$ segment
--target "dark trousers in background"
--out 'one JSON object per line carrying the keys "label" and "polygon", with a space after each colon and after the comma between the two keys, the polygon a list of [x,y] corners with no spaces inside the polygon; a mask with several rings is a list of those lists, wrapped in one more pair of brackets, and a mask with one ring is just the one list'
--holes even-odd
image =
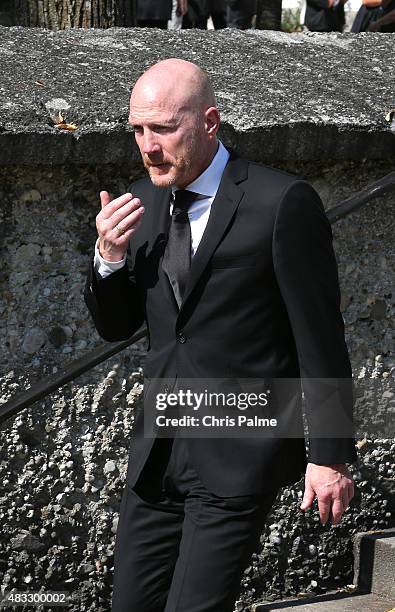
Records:
{"label": "dark trousers in background", "polygon": [[168,21],[168,20],[146,19],[144,20],[138,20],[137,23],[138,27],[142,27],[142,28],[146,27],[151,28],[167,29]]}
{"label": "dark trousers in background", "polygon": [[242,29],[242,30],[251,28],[253,16],[256,14],[257,6],[256,0],[235,0],[227,10],[227,21],[228,27],[233,28]]}
{"label": "dark trousers in background", "polygon": [[[194,28],[199,29],[207,29],[209,15],[199,16],[192,22],[188,15],[184,15],[182,23],[182,29],[190,29]],[[215,30],[227,28],[226,12],[224,10],[223,12],[211,12],[210,16],[213,22]]]}
{"label": "dark trousers in background", "polygon": [[266,517],[277,495],[277,490],[267,490],[266,494],[223,498],[213,495],[204,487],[189,460],[186,440],[177,437],[173,439],[156,439],[149,457],[135,486],[130,489],[126,482],[123,494],[115,548],[112,612],[232,612],[239,593],[241,578],[253,552],[257,548]]}

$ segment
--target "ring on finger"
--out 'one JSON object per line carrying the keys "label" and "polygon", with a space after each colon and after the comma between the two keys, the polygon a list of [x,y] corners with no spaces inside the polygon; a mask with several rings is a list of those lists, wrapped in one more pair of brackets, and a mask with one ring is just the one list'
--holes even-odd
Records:
{"label": "ring on finger", "polygon": [[115,225],[115,228],[118,232],[119,236],[123,235],[125,232],[126,231],[117,225]]}

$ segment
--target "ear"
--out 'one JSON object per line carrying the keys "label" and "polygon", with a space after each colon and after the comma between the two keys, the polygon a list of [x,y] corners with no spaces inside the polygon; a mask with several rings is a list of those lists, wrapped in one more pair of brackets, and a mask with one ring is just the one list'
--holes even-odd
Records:
{"label": "ear", "polygon": [[206,132],[209,136],[214,137],[218,131],[220,123],[220,116],[217,108],[213,106],[206,109],[205,114],[205,126]]}

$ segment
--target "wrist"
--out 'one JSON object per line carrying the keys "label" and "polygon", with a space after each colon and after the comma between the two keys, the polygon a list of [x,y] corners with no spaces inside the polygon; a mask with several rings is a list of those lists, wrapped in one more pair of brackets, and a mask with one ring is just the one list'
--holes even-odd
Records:
{"label": "wrist", "polygon": [[107,248],[105,242],[99,239],[98,244],[98,251],[100,256],[105,262],[110,263],[121,263],[124,259],[126,255],[126,251],[119,251],[112,248],[111,247]]}
{"label": "wrist", "polygon": [[348,464],[346,463],[323,464],[315,463],[310,463],[310,464],[313,468],[317,468],[322,470],[321,471],[337,472],[341,474],[348,474],[349,472]]}

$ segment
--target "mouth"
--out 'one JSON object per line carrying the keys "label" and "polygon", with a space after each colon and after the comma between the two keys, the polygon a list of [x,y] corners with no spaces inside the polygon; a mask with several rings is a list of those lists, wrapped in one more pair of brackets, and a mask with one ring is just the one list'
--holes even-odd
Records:
{"label": "mouth", "polygon": [[154,164],[150,163],[147,164],[148,168],[158,168],[167,167],[171,165],[168,163],[163,162],[163,163]]}

